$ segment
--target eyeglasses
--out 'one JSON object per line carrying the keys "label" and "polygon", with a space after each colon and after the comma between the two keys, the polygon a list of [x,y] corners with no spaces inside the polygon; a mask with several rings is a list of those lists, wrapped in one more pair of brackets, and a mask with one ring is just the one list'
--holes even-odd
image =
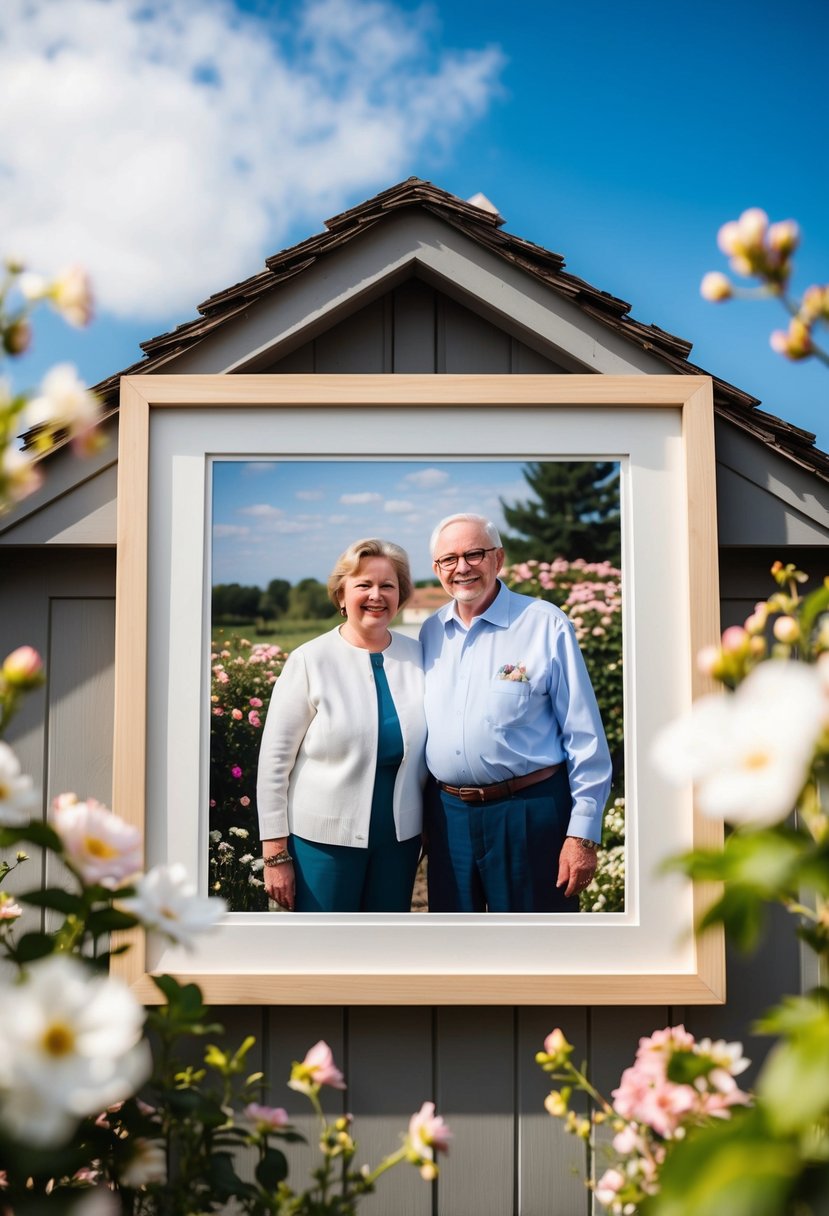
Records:
{"label": "eyeglasses", "polygon": [[453,554],[434,559],[434,564],[443,571],[447,572],[453,570],[462,558],[470,567],[476,567],[480,565],[487,553],[495,551],[496,547],[486,548],[482,548],[470,550],[459,555]]}

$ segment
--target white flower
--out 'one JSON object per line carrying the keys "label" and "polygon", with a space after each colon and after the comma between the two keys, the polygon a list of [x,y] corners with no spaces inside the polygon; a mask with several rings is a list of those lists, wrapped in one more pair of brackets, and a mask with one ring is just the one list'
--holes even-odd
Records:
{"label": "white flower", "polygon": [[665,778],[679,784],[689,779],[695,783],[697,802],[702,814],[738,825],[770,826],[790,814],[805,782],[821,730],[824,707],[820,679],[814,667],[800,662],[773,660],[758,664],[733,694],[701,698],[687,716],[669,725],[656,739],[652,759]]}
{"label": "white flower", "polygon": [[43,479],[42,475],[34,460],[34,454],[9,446],[0,455],[0,490],[12,504],[18,502],[39,489]]}
{"label": "white flower", "polygon": [[80,803],[73,794],[64,794],[55,800],[53,811],[53,825],[61,839],[68,862],[88,885],[100,884],[109,889],[115,889],[141,869],[143,858],[141,833],[101,804],[92,799]]}
{"label": "white flower", "polygon": [[56,311],[70,324],[76,327],[83,327],[90,323],[92,315],[92,292],[88,275],[82,267],[74,265],[61,272],[51,284],[48,295]]}
{"label": "white flower", "polygon": [[31,400],[25,410],[25,420],[28,427],[45,426],[53,430],[66,428],[74,435],[91,427],[98,421],[99,407],[97,399],[84,385],[72,364],[62,363],[52,368],[43,379],[41,395]]}
{"label": "white flower", "polygon": [[59,1145],[69,1139],[79,1120],[129,1096],[148,1078],[152,1067],[149,1047],[141,1037],[145,1012],[122,982],[93,973],[75,957],[54,954],[31,965],[25,980],[20,985],[8,988],[0,1005],[0,1120],[14,1136],[42,1147]]}
{"label": "white flower", "polygon": [[158,866],[139,879],[136,885],[136,896],[122,900],[122,906],[140,919],[146,927],[162,933],[171,940],[188,948],[192,946],[197,935],[213,928],[224,915],[227,909],[225,901],[217,898],[203,898],[198,896],[194,885],[189,881],[185,867],[180,862],[165,866]]}
{"label": "white flower", "polygon": [[21,774],[19,761],[8,744],[0,741],[0,826],[12,827],[21,826],[28,822],[37,808],[39,799],[34,789],[31,777]]}

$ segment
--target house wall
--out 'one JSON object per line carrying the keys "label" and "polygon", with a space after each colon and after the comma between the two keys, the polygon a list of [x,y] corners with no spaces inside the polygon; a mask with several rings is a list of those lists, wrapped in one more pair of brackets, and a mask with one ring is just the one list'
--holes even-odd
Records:
{"label": "house wall", "polygon": [[[587,1148],[544,1112],[545,1080],[533,1059],[548,1031],[561,1024],[601,1089],[608,1093],[632,1058],[640,1036],[682,1018],[694,1033],[744,1039],[747,1023],[783,991],[797,989],[800,980],[798,951],[784,923],[772,920],[760,954],[751,960],[730,959],[728,1005],[684,1010],[651,1004],[644,984],[641,1006],[620,1008],[368,1008],[343,1006],[222,1009],[214,1011],[237,1041],[250,1032],[258,1038],[254,1061],[271,1078],[271,1100],[301,1112],[302,1101],[283,1088],[290,1066],[318,1037],[328,1040],[349,1081],[348,1094],[326,1096],[327,1110],[346,1109],[355,1114],[360,1160],[375,1161],[396,1146],[409,1114],[430,1097],[455,1131],[452,1151],[434,1188],[408,1168],[387,1176],[364,1211],[384,1216],[588,1216],[592,1202],[580,1179],[589,1164]],[[108,801],[110,788],[114,581],[114,549],[0,547],[0,655],[24,641],[40,648],[50,669],[48,686],[30,699],[9,735],[27,770],[42,778],[47,799],[67,788]],[[417,279],[390,291],[264,370],[275,372],[513,372],[562,370],[533,349]],[[730,541],[721,551],[722,624],[738,621],[770,590],[768,568],[785,543],[787,505],[778,497],[758,525],[730,491],[721,497],[721,526]],[[737,436],[730,458],[734,476],[761,485],[763,456]],[[809,531],[810,547],[784,554],[820,574],[828,535]],[[295,1180],[301,1178],[312,1151],[291,1152]],[[751,1041],[751,1052],[759,1056],[763,1043]],[[717,446],[730,442],[720,427]],[[302,1116],[313,1145],[313,1124]]]}

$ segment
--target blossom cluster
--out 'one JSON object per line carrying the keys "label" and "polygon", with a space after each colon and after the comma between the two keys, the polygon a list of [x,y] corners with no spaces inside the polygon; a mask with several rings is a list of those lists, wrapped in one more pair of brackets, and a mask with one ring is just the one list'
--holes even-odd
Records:
{"label": "blossom cluster", "polygon": [[219,829],[209,830],[209,883],[211,892],[222,897],[232,911],[268,911],[268,900],[261,874],[264,867],[263,857],[251,850],[259,847],[258,836],[253,846],[250,842],[251,833],[249,829],[234,825],[227,829],[227,840]]}
{"label": "blossom cluster", "polygon": [[[613,1132],[612,1147],[617,1159],[592,1186],[598,1202],[616,1216],[634,1214],[643,1200],[659,1191],[660,1173],[674,1143],[683,1140],[690,1130],[730,1116],[733,1107],[750,1105],[751,1095],[739,1088],[735,1079],[749,1066],[740,1044],[706,1039],[698,1040],[681,1025],[666,1028],[640,1040],[633,1065],[624,1071],[610,1103],[590,1083],[584,1071],[572,1063],[573,1048],[559,1028],[550,1033],[535,1059],[545,1072],[565,1085],[550,1092],[544,1104],[550,1114],[563,1119],[567,1130],[586,1139],[593,1124],[607,1123]],[[594,1107],[591,1120],[577,1115],[569,1106],[574,1089],[588,1094]]]}
{"label": "blossom cluster", "polygon": [[814,333],[816,326],[829,322],[829,285],[812,285],[804,292],[798,304],[790,300],[787,291],[793,268],[792,258],[799,244],[800,232],[793,219],[770,223],[767,214],[759,208],[749,208],[737,219],[722,226],[718,234],[718,244],[722,252],[729,257],[731,269],[740,277],[759,279],[760,287],[753,289],[739,288],[722,272],[709,272],[703,278],[700,289],[702,296],[712,302],[721,302],[737,296],[774,296],[780,298],[792,316],[787,330],[776,330],[771,334],[770,344],[776,352],[792,360],[799,360],[815,355],[825,360],[826,354],[816,343]]}

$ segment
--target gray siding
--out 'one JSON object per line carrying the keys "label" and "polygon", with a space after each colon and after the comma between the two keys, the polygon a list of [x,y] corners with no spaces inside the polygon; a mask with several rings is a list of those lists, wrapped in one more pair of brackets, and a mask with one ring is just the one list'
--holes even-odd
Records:
{"label": "gray siding", "polygon": [[[327,1111],[353,1111],[360,1145],[357,1160],[375,1162],[397,1146],[409,1114],[431,1097],[456,1133],[452,1151],[434,1188],[402,1167],[381,1181],[379,1195],[364,1208],[378,1216],[590,1216],[591,1202],[581,1178],[590,1165],[588,1150],[545,1114],[542,1103],[548,1087],[533,1058],[548,1031],[561,1024],[602,1090],[609,1093],[632,1058],[639,1037],[682,1017],[695,1033],[742,1038],[749,1020],[784,991],[798,988],[798,952],[784,925],[773,923],[760,957],[729,962],[729,1004],[719,1008],[672,1009],[652,1006],[643,987],[641,1008],[438,1008],[292,1007],[215,1010],[234,1041],[251,1032],[258,1038],[253,1067],[261,1064],[270,1080],[272,1102],[287,1105],[314,1144],[316,1129],[299,1096],[284,1089],[291,1063],[319,1038],[328,1040],[351,1085],[345,1096],[328,1091]],[[108,801],[110,796],[114,551],[49,547],[0,551],[0,657],[17,644],[32,643],[46,656],[50,675],[48,687],[30,699],[10,735],[27,771],[37,776],[49,796],[66,787]],[[377,298],[262,371],[283,372],[556,372],[564,370],[530,347],[421,281],[413,279]],[[771,589],[767,570],[781,550],[746,546],[738,519],[738,501],[722,496],[730,548],[722,550],[722,624],[737,622]],[[819,574],[825,567],[825,547],[784,554]],[[302,1180],[315,1154],[299,1147],[291,1152],[294,1182]],[[744,452],[736,449],[728,457],[735,476],[745,477]],[[752,524],[751,545],[761,545],[762,535]],[[766,547],[779,543],[777,531],[765,537]],[[764,1046],[756,1040],[750,1048],[756,1056]]]}

